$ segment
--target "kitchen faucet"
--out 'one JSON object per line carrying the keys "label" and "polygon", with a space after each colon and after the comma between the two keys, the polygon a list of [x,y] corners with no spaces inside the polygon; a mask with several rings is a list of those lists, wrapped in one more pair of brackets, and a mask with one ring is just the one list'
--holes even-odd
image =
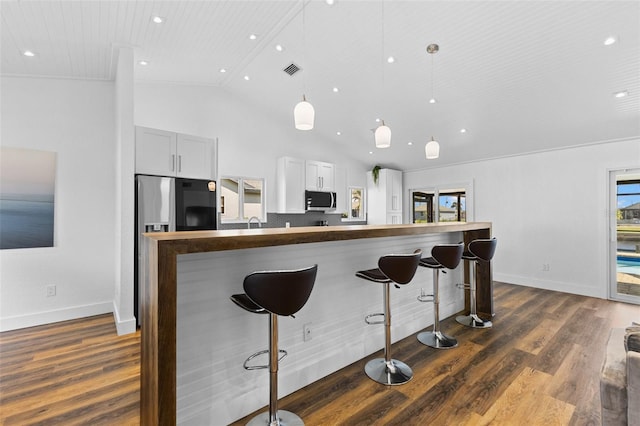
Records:
{"label": "kitchen faucet", "polygon": [[250,225],[251,225],[252,220],[256,220],[258,224],[258,227],[261,228],[261,222],[259,218],[255,216],[253,216],[249,218],[247,224],[247,229],[251,229]]}

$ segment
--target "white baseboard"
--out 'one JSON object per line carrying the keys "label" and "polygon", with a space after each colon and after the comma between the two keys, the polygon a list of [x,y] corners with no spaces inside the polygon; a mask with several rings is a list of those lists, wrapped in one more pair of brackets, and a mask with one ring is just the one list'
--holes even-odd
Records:
{"label": "white baseboard", "polygon": [[124,320],[120,318],[119,312],[116,304],[114,300],[113,305],[113,311],[115,323],[118,335],[122,335],[129,334],[136,332],[136,318],[134,317]]}
{"label": "white baseboard", "polygon": [[603,288],[597,288],[584,286],[574,283],[563,282],[559,281],[543,280],[527,277],[509,274],[500,274],[494,272],[493,277],[494,281],[496,281],[524,286],[537,288],[580,295],[591,297],[606,299],[607,297],[607,293],[606,284],[603,284]]}
{"label": "white baseboard", "polygon": [[77,306],[50,311],[40,312],[17,316],[0,318],[0,332],[30,327],[75,319],[109,313],[113,311],[113,306],[112,302],[103,302],[94,304]]}

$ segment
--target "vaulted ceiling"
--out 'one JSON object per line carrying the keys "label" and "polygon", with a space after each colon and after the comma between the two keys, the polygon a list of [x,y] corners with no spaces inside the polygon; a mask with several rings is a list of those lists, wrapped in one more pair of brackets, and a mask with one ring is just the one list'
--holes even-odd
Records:
{"label": "vaulted ceiling", "polygon": [[[324,140],[337,142],[347,153],[368,162],[409,170],[600,142],[640,137],[640,1],[469,1],[335,0],[331,6],[326,0],[230,1],[6,1],[1,1],[1,74],[6,75],[106,80],[114,79],[116,49],[121,46],[133,47],[136,58],[135,78],[139,81],[167,82],[220,86],[238,98],[262,107],[276,119],[293,127],[293,108],[304,93],[316,110],[315,131]],[[382,118],[392,131],[392,147],[377,150],[372,140],[377,118]],[[440,158],[426,161],[423,147],[432,136],[440,142]],[[426,45],[437,42],[441,50],[435,55],[426,54]],[[292,62],[302,69],[291,76],[282,70]],[[152,22],[155,15],[165,19],[160,25]],[[615,44],[605,45],[606,38],[615,37]],[[614,97],[617,92],[627,92],[625,97]],[[36,56],[23,56],[28,49]]]}

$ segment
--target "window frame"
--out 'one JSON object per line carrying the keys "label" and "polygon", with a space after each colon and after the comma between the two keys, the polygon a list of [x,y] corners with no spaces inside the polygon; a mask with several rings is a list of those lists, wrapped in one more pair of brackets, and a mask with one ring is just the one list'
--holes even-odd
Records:
{"label": "window frame", "polygon": [[[357,221],[361,222],[366,221],[366,191],[363,186],[348,186],[346,193],[346,202],[347,210],[346,217],[342,217],[342,221]],[[351,207],[352,193],[353,190],[360,190],[361,195],[360,212],[360,216],[356,217],[353,216]]]}
{"label": "window frame", "polygon": [[[258,219],[263,223],[267,223],[266,202],[266,179],[262,177],[239,176],[223,175],[219,180],[218,203],[220,215],[220,223],[223,224],[246,223],[249,217],[245,218],[245,214],[244,209],[245,205],[244,194],[244,182],[250,180],[261,181],[262,186],[260,199],[261,207],[261,211]],[[238,181],[238,217],[234,218],[223,218],[222,208],[228,201],[223,198],[222,191],[223,186],[222,182],[226,179]]]}
{"label": "window frame", "polygon": [[465,199],[465,222],[473,222],[474,218],[474,180],[465,182],[451,183],[432,185],[417,186],[408,190],[409,191],[407,215],[408,223],[414,223],[414,217],[413,194],[417,192],[420,193],[426,193],[433,196],[433,222],[427,223],[441,223],[439,220],[440,215],[439,202],[440,195],[451,195],[457,193],[463,194]]}

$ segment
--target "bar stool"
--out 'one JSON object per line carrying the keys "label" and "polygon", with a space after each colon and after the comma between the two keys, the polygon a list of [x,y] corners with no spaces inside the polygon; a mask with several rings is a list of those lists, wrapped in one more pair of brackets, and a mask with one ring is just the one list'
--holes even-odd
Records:
{"label": "bar stool", "polygon": [[419,333],[417,339],[422,343],[428,346],[439,349],[445,349],[455,347],[459,344],[456,339],[441,332],[439,320],[439,270],[446,274],[445,268],[451,270],[456,268],[460,262],[464,246],[463,242],[458,244],[443,244],[434,246],[431,251],[431,257],[420,259],[420,266],[433,269],[433,295],[419,296],[418,300],[422,302],[433,302],[434,306],[434,316],[433,331]]}
{"label": "bar stool", "polygon": [[[306,304],[314,285],[317,272],[317,265],[314,266],[297,270],[267,271],[254,272],[246,276],[243,283],[245,293],[233,295],[229,298],[240,307],[250,312],[269,315],[269,350],[257,352],[245,360],[244,368],[249,370],[269,368],[270,376],[269,411],[259,414],[250,421],[247,425],[268,425],[273,426],[284,425],[305,425],[300,417],[293,413],[277,409],[278,395],[278,362],[287,355],[286,351],[278,350],[278,316],[292,316],[296,313]],[[263,353],[269,353],[269,364],[256,366],[249,365],[250,360]]]}
{"label": "bar stool", "polygon": [[490,262],[494,255],[497,244],[496,238],[490,239],[477,239],[470,242],[468,246],[468,250],[463,253],[462,258],[471,262],[471,273],[469,285],[464,284],[461,288],[468,288],[470,292],[470,315],[456,317],[457,322],[466,326],[477,328],[488,328],[492,327],[492,321],[481,319],[477,314],[477,300],[476,296],[477,270],[477,262]]}
{"label": "bar stool", "polygon": [[[390,284],[392,282],[399,288],[398,284],[408,284],[415,275],[422,251],[418,249],[412,254],[392,254],[380,257],[377,268],[357,272],[356,276],[373,282],[382,283],[384,287],[384,313],[369,314],[365,319],[366,324],[385,324],[385,335],[384,358],[377,358],[369,361],[365,366],[365,372],[369,378],[379,383],[389,385],[398,385],[406,383],[414,376],[410,367],[401,361],[391,358],[390,348],[391,344]],[[383,316],[384,321],[370,321],[370,317]]]}

